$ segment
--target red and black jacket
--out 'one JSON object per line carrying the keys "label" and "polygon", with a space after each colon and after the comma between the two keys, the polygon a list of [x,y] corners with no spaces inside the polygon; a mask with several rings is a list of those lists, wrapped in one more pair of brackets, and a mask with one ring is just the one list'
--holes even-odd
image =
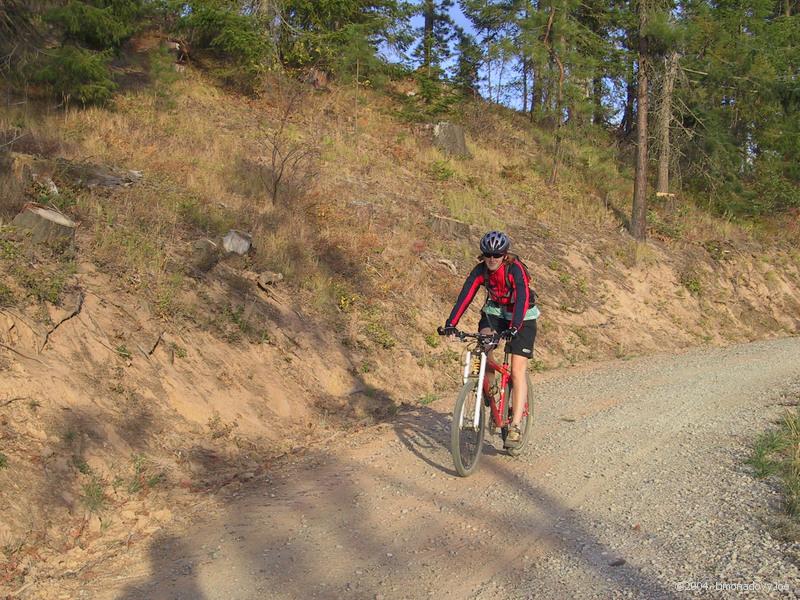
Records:
{"label": "red and black jacket", "polygon": [[478,263],[472,270],[466,280],[448,319],[445,325],[455,327],[470,304],[481,285],[485,285],[489,293],[490,300],[512,314],[511,327],[522,328],[524,321],[524,317],[531,305],[532,300],[529,288],[529,277],[521,262],[517,258],[510,262],[503,262],[496,271],[490,272],[483,262]]}

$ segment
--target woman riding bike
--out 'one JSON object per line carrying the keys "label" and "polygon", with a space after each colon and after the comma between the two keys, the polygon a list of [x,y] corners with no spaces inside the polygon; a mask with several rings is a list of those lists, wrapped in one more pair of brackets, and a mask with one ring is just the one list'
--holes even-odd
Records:
{"label": "woman riding bike", "polygon": [[[506,443],[512,446],[519,442],[521,433],[519,425],[523,417],[527,390],[527,362],[532,357],[539,311],[535,304],[535,297],[529,286],[529,276],[525,266],[516,255],[509,253],[510,239],[504,232],[490,231],[480,239],[480,261],[471,271],[445,324],[444,333],[453,335],[460,319],[470,304],[481,285],[485,285],[488,292],[487,301],[482,309],[479,329],[482,334],[499,334],[501,338],[510,340],[511,362],[511,373],[513,385],[512,400],[513,413]],[[494,373],[487,370],[487,374],[492,381]]]}

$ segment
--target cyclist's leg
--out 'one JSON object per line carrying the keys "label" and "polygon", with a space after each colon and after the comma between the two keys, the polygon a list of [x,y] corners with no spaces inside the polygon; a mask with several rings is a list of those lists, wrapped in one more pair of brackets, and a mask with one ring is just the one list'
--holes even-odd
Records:
{"label": "cyclist's leg", "polygon": [[536,335],[537,324],[536,319],[525,321],[521,330],[511,344],[511,374],[513,383],[512,400],[513,411],[511,425],[517,426],[522,422],[527,394],[527,372],[528,362],[533,354],[533,347]]}
{"label": "cyclist's leg", "polygon": [[[490,320],[485,313],[482,313],[478,328],[479,328],[479,333],[486,335],[497,332],[495,319]],[[487,365],[485,376],[489,383],[489,388],[494,380],[495,375],[495,371]],[[487,364],[491,359],[493,362],[493,350],[487,353]]]}
{"label": "cyclist's leg", "polygon": [[525,405],[525,400],[527,397],[527,379],[526,374],[528,363],[528,359],[524,356],[512,354],[511,359],[511,375],[513,383],[512,394],[512,405],[513,411],[511,425],[516,427],[520,424],[523,417]]}

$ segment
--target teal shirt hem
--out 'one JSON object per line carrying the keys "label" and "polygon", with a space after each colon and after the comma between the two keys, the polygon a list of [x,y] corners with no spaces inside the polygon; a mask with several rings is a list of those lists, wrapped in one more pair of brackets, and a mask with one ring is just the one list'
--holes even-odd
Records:
{"label": "teal shirt hem", "polygon": [[[503,310],[498,306],[487,305],[483,307],[482,312],[491,316],[499,317],[505,320],[512,321],[513,315],[511,312]],[[531,306],[524,316],[523,321],[534,320],[540,316],[540,312],[537,306]]]}

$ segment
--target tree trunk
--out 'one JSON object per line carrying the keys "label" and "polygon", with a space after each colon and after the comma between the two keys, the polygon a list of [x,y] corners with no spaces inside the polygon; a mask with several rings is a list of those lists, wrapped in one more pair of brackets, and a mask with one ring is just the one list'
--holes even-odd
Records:
{"label": "tree trunk", "polygon": [[522,110],[523,114],[527,114],[528,90],[528,71],[527,60],[523,58],[522,65],[522,86],[523,84],[522,99],[523,103]]}
{"label": "tree trunk", "polygon": [[646,237],[646,216],[647,204],[646,200],[647,184],[647,150],[648,86],[648,51],[647,38],[644,34],[647,23],[647,7],[644,0],[639,0],[639,25],[638,64],[637,115],[637,156],[631,224],[631,234],[637,241],[644,241]]}
{"label": "tree trunk", "polygon": [[664,80],[658,123],[659,151],[657,193],[669,194],[670,137],[670,126],[672,119],[672,97],[678,65],[678,53],[674,51],[665,59]]}
{"label": "tree trunk", "polygon": [[593,100],[594,108],[592,122],[597,125],[602,124],[604,120],[602,101],[602,78],[599,76],[594,77],[592,82]]}
{"label": "tree trunk", "polygon": [[634,108],[636,100],[636,92],[635,75],[633,62],[630,62],[626,85],[626,101],[622,120],[619,127],[620,133],[627,137],[632,133],[634,124]]}
{"label": "tree trunk", "polygon": [[531,71],[532,75],[531,88],[530,117],[532,122],[534,119],[536,109],[541,105],[542,97],[542,91],[541,70],[537,71],[535,67],[532,64]]}
{"label": "tree trunk", "polygon": [[434,20],[435,16],[435,0],[425,0],[424,17],[423,46],[423,66],[426,68],[429,78],[431,73],[430,73],[432,57]]}

